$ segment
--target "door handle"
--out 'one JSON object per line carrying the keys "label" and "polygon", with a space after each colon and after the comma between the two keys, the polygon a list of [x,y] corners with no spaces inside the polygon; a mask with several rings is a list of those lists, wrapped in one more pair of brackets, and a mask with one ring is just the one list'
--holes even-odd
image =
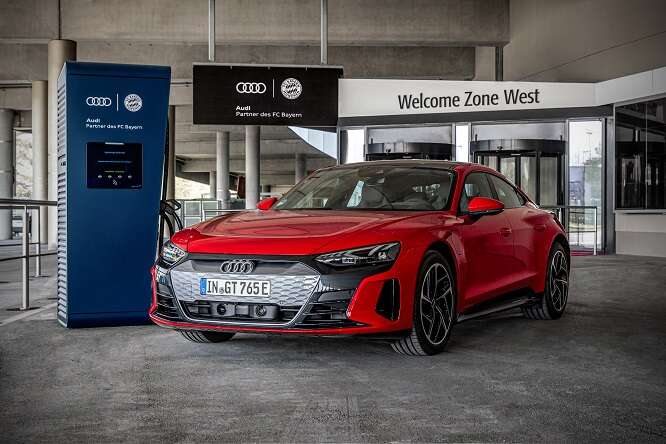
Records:
{"label": "door handle", "polygon": [[512,230],[509,228],[508,228],[504,227],[506,228],[501,228],[500,231],[501,235],[505,237],[509,237],[512,233]]}
{"label": "door handle", "polygon": [[542,232],[544,231],[546,227],[545,224],[538,224],[534,226],[534,229],[538,232]]}

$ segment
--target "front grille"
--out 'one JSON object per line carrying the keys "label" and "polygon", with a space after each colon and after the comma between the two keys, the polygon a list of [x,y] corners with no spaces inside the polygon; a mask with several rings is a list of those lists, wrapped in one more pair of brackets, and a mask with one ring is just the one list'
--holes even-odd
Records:
{"label": "front grille", "polygon": [[201,299],[200,290],[200,278],[221,279],[268,280],[272,283],[270,300],[260,296],[244,296],[241,301],[249,303],[256,303],[275,304],[281,306],[301,306],[306,303],[319,281],[320,275],[310,268],[303,264],[292,262],[272,262],[268,264],[259,263],[252,274],[226,274],[221,272],[219,267],[220,261],[212,261],[190,260],[176,266],[170,273],[174,293],[178,300],[191,302],[197,299]]}
{"label": "front grille", "polygon": [[[298,261],[253,259],[255,268],[248,274],[227,274],[220,271],[221,262],[226,259],[208,259],[198,255],[170,269],[168,281],[172,290],[166,292],[174,295],[174,307],[158,305],[158,313],[168,315],[167,309],[172,310],[177,317],[179,311],[189,321],[242,326],[250,326],[284,328],[316,329],[350,327],[363,325],[347,319],[346,313],[355,289],[345,288],[338,288],[322,282],[320,274],[308,265]],[[218,279],[269,280],[271,284],[270,297],[252,296],[213,296],[200,294],[200,278]],[[158,297],[161,292],[158,285]]]}

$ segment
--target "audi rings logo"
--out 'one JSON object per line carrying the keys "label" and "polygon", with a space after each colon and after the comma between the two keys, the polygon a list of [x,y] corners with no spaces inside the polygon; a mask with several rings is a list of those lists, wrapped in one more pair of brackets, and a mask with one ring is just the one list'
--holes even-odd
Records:
{"label": "audi rings logo", "polygon": [[220,269],[223,273],[246,274],[250,274],[253,270],[255,265],[253,261],[247,260],[230,260],[222,262]]}
{"label": "audi rings logo", "polygon": [[135,112],[139,111],[142,107],[142,100],[140,96],[136,94],[130,94],[125,97],[124,101],[124,105],[127,110],[131,112]]}
{"label": "audi rings logo", "polygon": [[88,106],[101,107],[110,107],[112,104],[112,99],[108,97],[87,97],[86,99],[86,103]]}
{"label": "audi rings logo", "polygon": [[281,87],[281,92],[284,97],[288,99],[294,99],[298,98],[301,94],[303,89],[300,81],[294,78],[287,78],[282,82]]}
{"label": "audi rings logo", "polygon": [[240,82],[236,84],[236,91],[241,94],[262,94],[266,92],[267,88],[265,84],[260,82]]}

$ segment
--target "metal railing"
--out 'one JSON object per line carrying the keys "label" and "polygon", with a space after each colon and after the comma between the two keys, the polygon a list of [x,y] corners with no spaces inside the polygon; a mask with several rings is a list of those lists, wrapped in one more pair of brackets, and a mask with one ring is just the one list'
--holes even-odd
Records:
{"label": "metal railing", "polygon": [[[41,206],[56,206],[58,202],[52,201],[25,199],[12,199],[2,198],[0,201],[0,209],[9,210],[22,209],[22,237],[21,241],[22,251],[22,255],[4,258],[0,258],[0,262],[15,260],[22,260],[22,289],[21,310],[27,310],[30,308],[29,274],[29,262],[31,256],[35,257],[35,277],[41,277],[41,256],[55,255],[56,252],[41,253]],[[36,211],[36,234],[37,240],[34,244],[36,245],[36,251],[34,255],[30,255],[30,234],[29,211]]]}
{"label": "metal railing", "polygon": [[[187,227],[208,219],[211,217],[229,212],[233,212],[248,211],[244,208],[245,202],[243,199],[233,199],[230,201],[232,208],[226,209],[222,209],[222,202],[212,198],[204,198],[200,199],[192,199],[178,200],[181,206],[177,213],[184,226]],[[260,198],[270,197],[278,195],[270,193],[261,193]]]}
{"label": "metal railing", "polygon": [[[593,233],[593,244],[592,249],[593,255],[597,255],[598,249],[598,235],[599,231],[598,206],[584,206],[566,205],[544,206],[539,207],[546,210],[552,210],[557,216],[564,226],[566,230],[571,244],[575,234],[576,243],[573,245],[584,246],[581,243],[581,233],[584,239],[586,233]],[[592,211],[593,219],[592,223],[593,229],[588,230],[584,228],[587,226],[586,221],[588,211]],[[574,224],[572,224],[572,216],[576,219]]]}

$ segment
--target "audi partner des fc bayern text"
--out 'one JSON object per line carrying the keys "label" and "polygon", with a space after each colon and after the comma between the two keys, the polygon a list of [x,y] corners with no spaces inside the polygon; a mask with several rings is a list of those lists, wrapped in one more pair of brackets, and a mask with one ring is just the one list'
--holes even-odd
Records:
{"label": "audi partner des fc bayern text", "polygon": [[552,213],[539,209],[527,196],[497,172],[481,165],[429,160],[371,161],[317,170],[280,198],[261,200],[257,210],[222,215],[176,233],[166,245],[154,268],[153,303],[149,312],[154,323],[180,331],[187,339],[197,342],[224,342],[239,332],[288,333],[319,335],[370,335],[391,341],[394,351],[409,355],[432,355],[444,350],[455,323],[519,306],[526,317],[534,319],[558,319],[567,305],[570,249],[562,226]]}

